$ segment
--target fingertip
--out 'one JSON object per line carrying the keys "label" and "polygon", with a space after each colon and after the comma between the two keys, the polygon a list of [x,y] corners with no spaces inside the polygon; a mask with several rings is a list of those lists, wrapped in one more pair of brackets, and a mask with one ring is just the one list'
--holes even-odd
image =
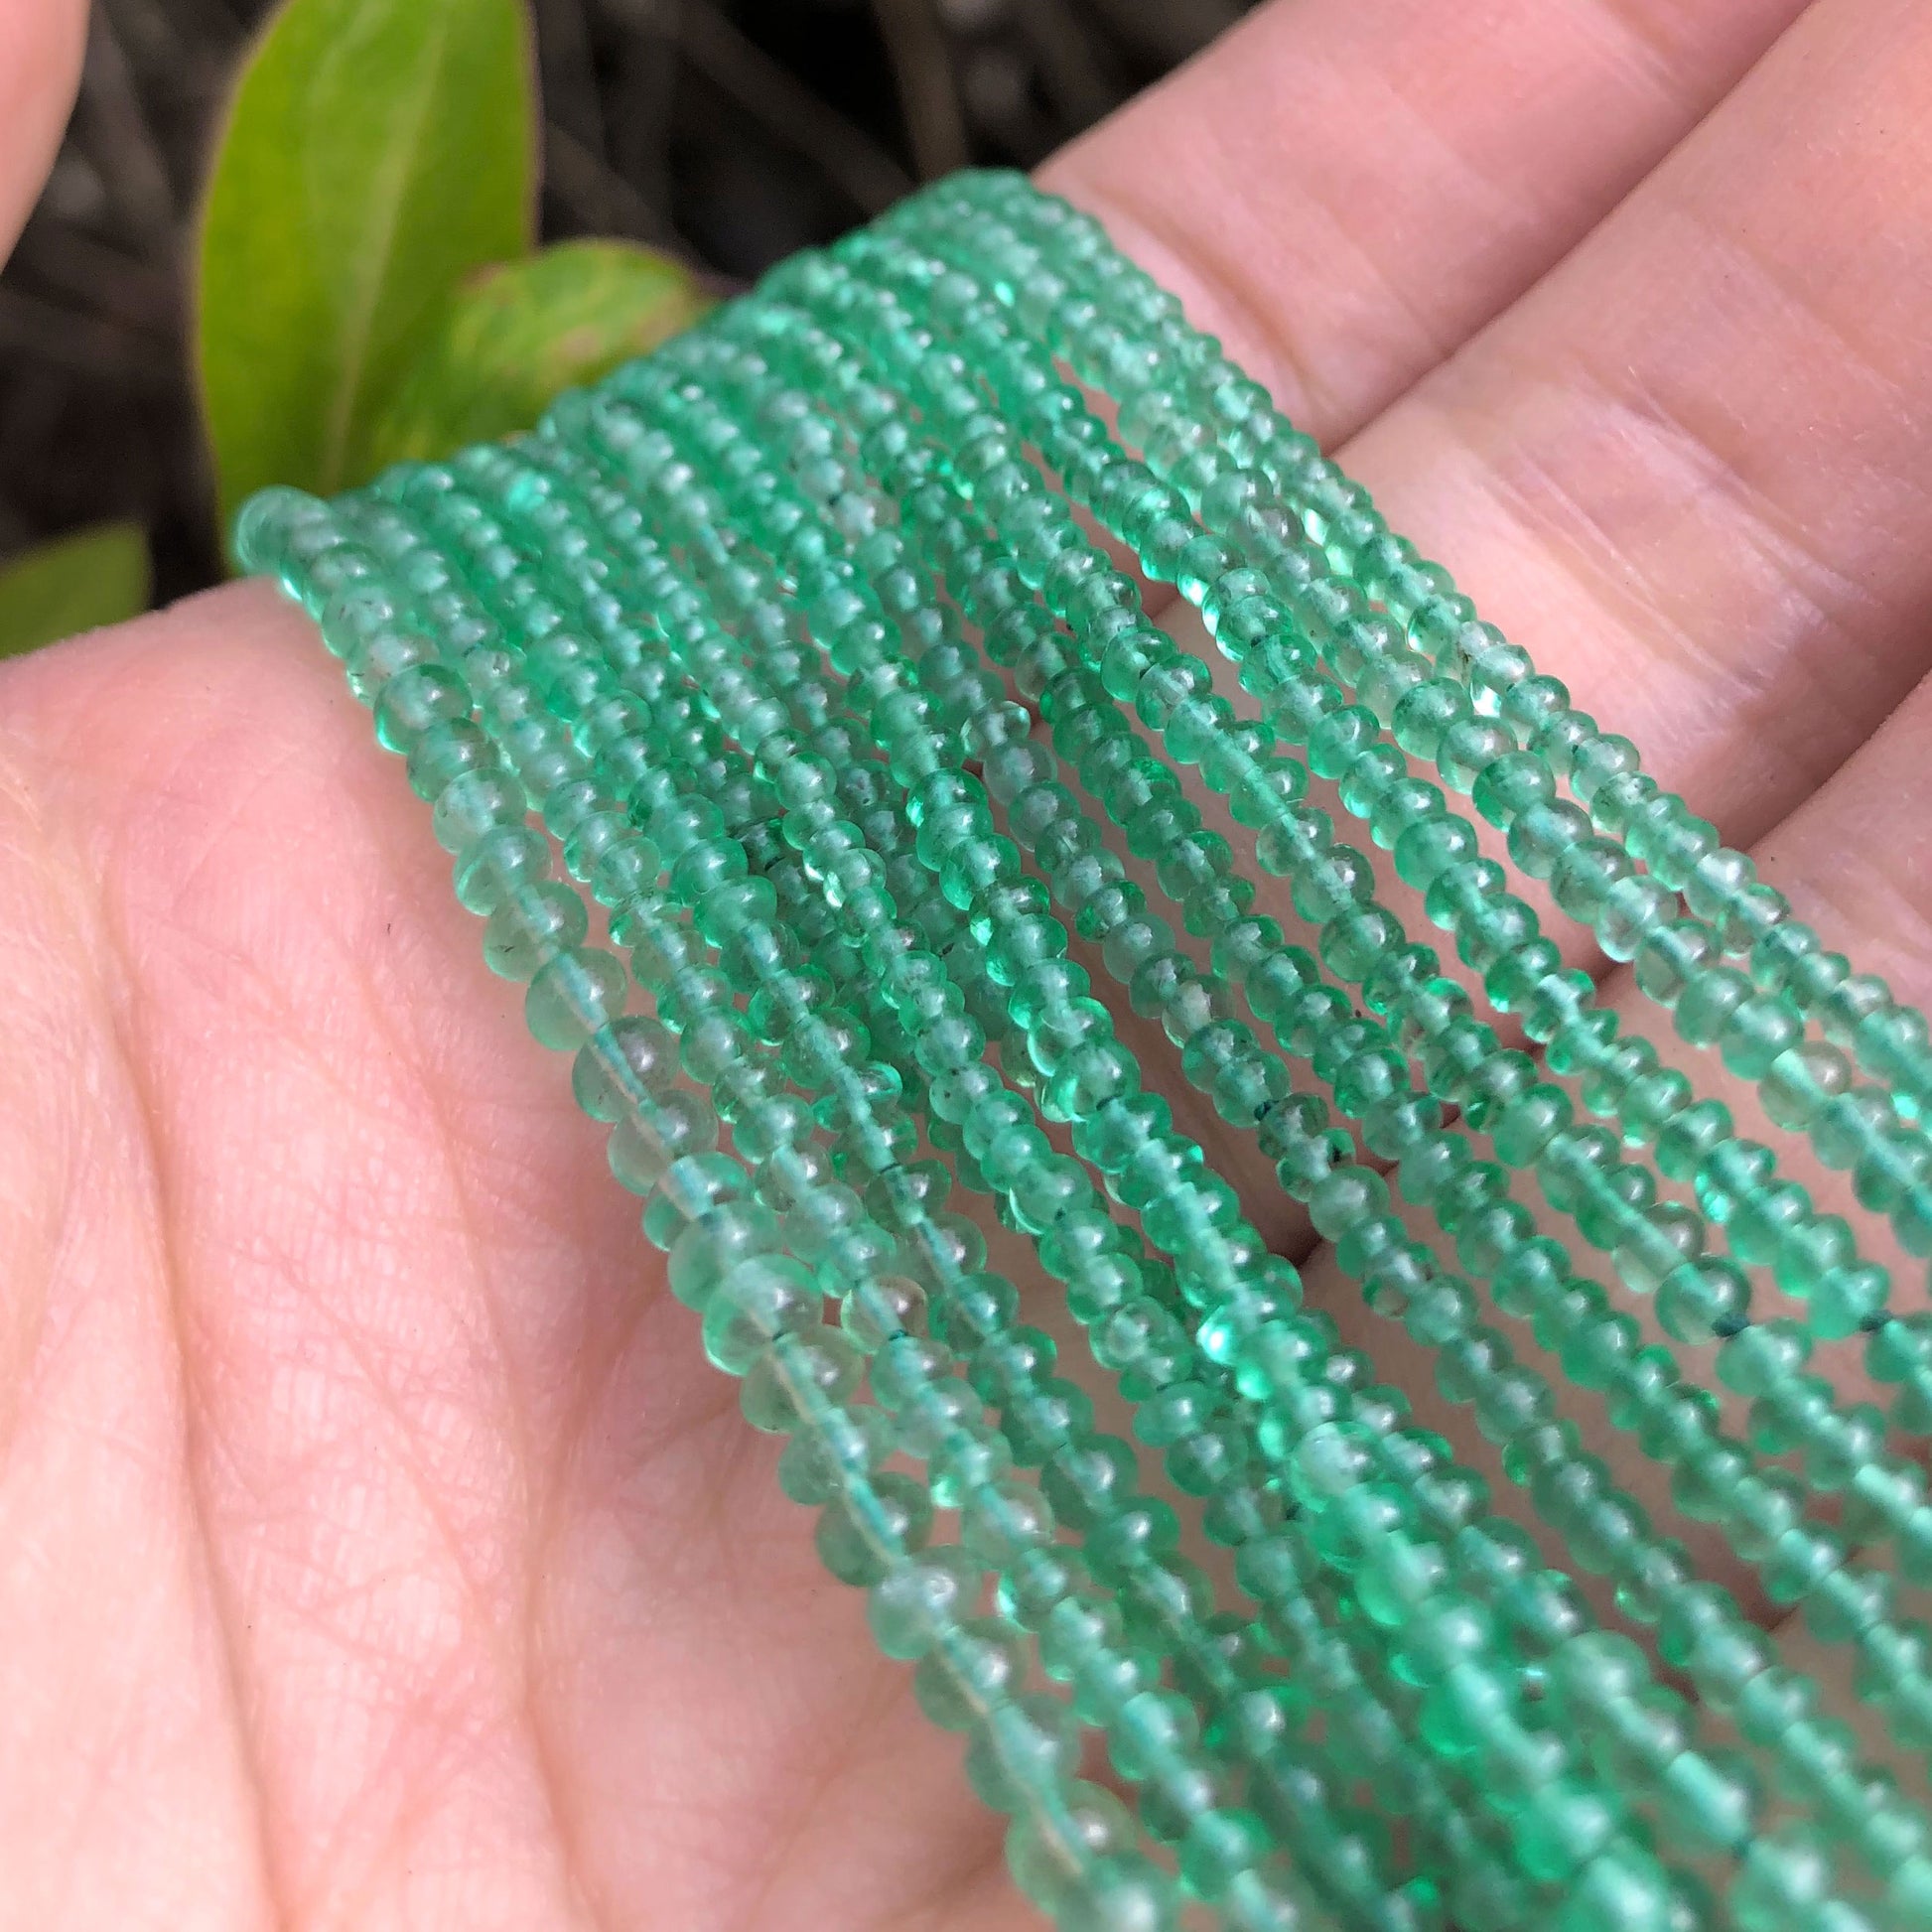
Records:
{"label": "fingertip", "polygon": [[86,39],[86,0],[0,0],[0,259],[10,250],[47,178],[76,94]]}

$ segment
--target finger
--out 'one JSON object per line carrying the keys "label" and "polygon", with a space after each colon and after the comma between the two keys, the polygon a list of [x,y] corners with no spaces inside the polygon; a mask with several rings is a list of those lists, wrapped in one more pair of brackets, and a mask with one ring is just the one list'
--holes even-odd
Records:
{"label": "finger", "polygon": [[1932,683],[1921,683],[1872,738],[1819,790],[1761,841],[1753,853],[1764,877],[1788,894],[1797,915],[1814,925],[1832,948],[1846,952],[1861,969],[1884,975],[1900,1000],[1917,1006],[1932,1003],[1932,769],[1926,755],[1932,744]]}
{"label": "finger", "polygon": [[1753,0],[1685,9],[1648,0],[1494,0],[1450,9],[1420,0],[1279,0],[1047,165],[1042,182],[1102,216],[1121,243],[1185,300],[1192,320],[1221,337],[1299,422],[1325,441],[1344,435],[1421,375],[1560,258],[1713,107],[1802,7],[1802,0]]}
{"label": "finger", "polygon": [[1449,564],[1479,606],[1609,727],[1629,734],[1657,775],[1742,842],[1760,835],[1844,759],[1909,688],[1926,661],[1928,458],[1932,458],[1932,335],[1924,324],[1932,271],[1932,19],[1907,0],[1832,0],[1809,11],[1714,117],[1544,283],[1355,441],[1343,460],[1377,494],[1392,522]]}
{"label": "finger", "polygon": [[0,259],[4,259],[44,184],[71,106],[79,75],[86,21],[85,0],[0,0]]}

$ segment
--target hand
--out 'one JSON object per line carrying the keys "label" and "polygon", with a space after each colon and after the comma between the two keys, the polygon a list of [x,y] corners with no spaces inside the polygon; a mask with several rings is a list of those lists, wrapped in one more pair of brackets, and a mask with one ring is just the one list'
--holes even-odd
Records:
{"label": "hand", "polygon": [[[517,990],[489,977],[423,811],[300,615],[250,583],[7,666],[0,676],[0,1928],[887,1928],[984,1932],[1033,1922],[1000,1870],[998,1823],[965,1793],[954,1742],[926,1725],[772,1481],[773,1445],[744,1428],[568,1094],[564,1067],[527,1039]],[[1502,624],[1784,886],[1805,917],[1914,1001],[1932,994],[1932,696],[1922,689],[1932,540],[1932,21],[1910,0],[1754,0],[1684,9],[1645,0],[1309,0],[1268,9],[1046,170],[1189,304]],[[73,71],[77,7],[0,0],[1,67],[38,117],[0,113],[1,226],[28,201]],[[1189,1117],[1261,1210],[1270,1198],[1253,1154]],[[1366,1334],[1317,1253],[1311,1279]],[[1412,1360],[1376,1331],[1377,1357],[1413,1383]]]}

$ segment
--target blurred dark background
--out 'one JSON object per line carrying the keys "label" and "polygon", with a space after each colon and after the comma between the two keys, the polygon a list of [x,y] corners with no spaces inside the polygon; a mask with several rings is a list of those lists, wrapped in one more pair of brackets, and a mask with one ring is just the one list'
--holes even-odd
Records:
{"label": "blurred dark background", "polygon": [[[923,179],[968,162],[1029,166],[1197,49],[1245,10],[1248,0],[534,0],[545,107],[544,237],[603,232],[647,241],[691,261],[729,288],[800,246],[830,239]],[[208,149],[230,78],[268,0],[96,0],[80,98],[53,179],[0,281],[0,560],[37,540],[103,517],[135,516],[150,533],[161,601],[210,582],[219,573],[185,338],[194,216]]]}

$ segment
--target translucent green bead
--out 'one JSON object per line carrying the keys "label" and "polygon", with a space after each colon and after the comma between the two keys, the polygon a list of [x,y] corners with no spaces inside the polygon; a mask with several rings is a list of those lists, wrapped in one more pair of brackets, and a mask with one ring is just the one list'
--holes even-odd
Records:
{"label": "translucent green bead", "polygon": [[1660,1778],[1666,1802],[1673,1806],[1677,1829],[1709,1851],[1740,1854],[1753,1839],[1763,1804],[1762,1793],[1747,1763],[1737,1753],[1715,1759],[1692,1749],[1675,1756]]}
{"label": "translucent green bead", "polygon": [[549,850],[540,832],[523,823],[492,825],[459,852],[454,870],[458,897],[469,910],[485,915],[493,913],[508,895],[523,886],[541,883],[549,866]]}
{"label": "translucent green bead", "polygon": [[1747,1849],[1726,1898],[1739,1932],[1783,1932],[1827,1899],[1832,1891],[1831,1863],[1823,1843],[1803,1826],[1788,1825],[1756,1839]]}
{"label": "translucent green bead", "polygon": [[485,922],[484,955],[492,970],[507,979],[529,981],[549,956],[581,946],[588,930],[588,913],[581,898],[567,887],[555,882],[542,882],[512,889],[503,895]]}
{"label": "translucent green bead", "polygon": [[703,1335],[706,1353],[715,1365],[733,1375],[743,1375],[758,1355],[781,1335],[799,1331],[819,1321],[822,1302],[816,1282],[803,1264],[780,1254],[759,1254],[740,1259],[721,1275],[704,1301]]}
{"label": "translucent green bead", "polygon": [[1042,1910],[1055,1911],[1065,1895],[1068,1876],[1060,1847],[1061,1832],[1090,1860],[1098,1863],[1133,1851],[1136,1832],[1131,1814],[1113,1793],[1093,1784],[1070,1783],[1060,1815],[1053,1821],[1055,1837],[1049,1842],[1043,1821],[1018,1817],[1010,1828],[1007,1839],[1007,1864],[1022,1892]]}
{"label": "translucent green bead", "polygon": [[1554,1921],[1556,1932],[1675,1932],[1680,1920],[1665,1869],[1655,1858],[1627,1842],[1605,1850],[1592,1859],[1566,1888],[1564,1901]]}
{"label": "translucent green bead", "polygon": [[1511,817],[1508,844],[1511,859],[1526,876],[1540,880],[1550,880],[1571,849],[1591,836],[1587,816],[1576,807],[1556,800],[1546,803],[1528,801]]}
{"label": "translucent green bead", "polygon": [[1180,1922],[1171,1880],[1158,1869],[1138,1860],[1117,1858],[1094,1861],[1058,1894],[1054,1907],[1058,1924],[1067,1932],[1176,1932]]}
{"label": "translucent green bead", "polygon": [[1069,1777],[1077,1765],[1077,1732],[1068,1706],[1041,1693],[1027,1693],[993,1708],[974,1729],[966,1759],[966,1773],[977,1795],[994,1810],[1014,1815],[1028,1808],[1030,1794],[1048,1782],[1059,1782]]}
{"label": "translucent green bead", "polygon": [[1516,1847],[1527,1874],[1545,1883],[1565,1880],[1609,1844],[1616,1831],[1616,1812],[1604,1799],[1589,1790],[1559,1779],[1555,1784],[1531,1792],[1513,1824]]}
{"label": "translucent green bead", "polygon": [[841,1408],[854,1394],[861,1378],[862,1360],[857,1350],[837,1331],[821,1327],[789,1335],[757,1355],[740,1386],[740,1409],[754,1428],[769,1433],[787,1433],[817,1424],[829,1410]]}
{"label": "translucent green bead", "polygon": [[815,1531],[816,1547],[827,1570],[841,1582],[868,1588],[882,1582],[894,1569],[923,1548],[930,1529],[930,1500],[923,1488],[910,1478],[889,1470],[870,1477],[863,1490],[826,1501]]}
{"label": "translucent green bead", "polygon": [[777,1254],[784,1240],[778,1222],[768,1209],[749,1200],[733,1200],[702,1209],[685,1226],[670,1249],[667,1274],[672,1293],[687,1306],[702,1311],[725,1276],[742,1261],[758,1255]]}
{"label": "translucent green bead", "polygon": [[1908,1932],[1932,1922],[1932,1856],[1918,1854],[1906,1860],[1890,1873],[1883,1900],[1883,1910],[1888,1916],[1882,1921],[1884,1932]]}
{"label": "translucent green bead", "polygon": [[747,1181],[742,1166],[730,1157],[715,1152],[686,1155],[674,1161],[665,1171],[644,1212],[643,1227],[647,1240],[668,1253],[686,1224],[711,1208],[745,1193]]}
{"label": "translucent green bead", "polygon": [[928,1674],[945,1686],[942,1694],[934,1684],[927,1696],[942,1695],[952,1710],[991,1700],[1014,1674],[1013,1639],[1019,1634],[996,1621],[976,1619],[974,1613],[983,1579],[982,1567],[956,1544],[926,1549],[895,1565],[869,1589],[868,1618],[886,1655],[907,1661],[929,1657],[937,1646],[944,1646],[944,1668]]}
{"label": "translucent green bead", "polygon": [[1683,1263],[1664,1277],[1657,1289],[1657,1311],[1660,1323],[1671,1337],[1695,1346],[1735,1333],[1748,1316],[1751,1293],[1746,1279],[1739,1269],[1718,1257],[1704,1257]]}
{"label": "translucent green bead", "polygon": [[593,947],[578,947],[558,953],[536,969],[526,993],[526,1023],[539,1043],[558,1049],[575,1049],[621,1016],[628,988],[621,967],[609,952]]}
{"label": "translucent green bead", "polygon": [[[1021,1632],[1005,1619],[989,1616],[958,1616],[955,1610],[943,1657],[927,1646],[913,1674],[913,1691],[923,1715],[944,1729],[969,1731],[984,1707],[1011,1698],[1025,1684]],[[1013,1839],[1009,1839],[1009,1859],[1013,1863]],[[1016,1864],[1015,1876],[1027,1886]],[[878,1589],[893,1587],[890,1580]],[[929,1551],[928,1558],[945,1554]]]}

